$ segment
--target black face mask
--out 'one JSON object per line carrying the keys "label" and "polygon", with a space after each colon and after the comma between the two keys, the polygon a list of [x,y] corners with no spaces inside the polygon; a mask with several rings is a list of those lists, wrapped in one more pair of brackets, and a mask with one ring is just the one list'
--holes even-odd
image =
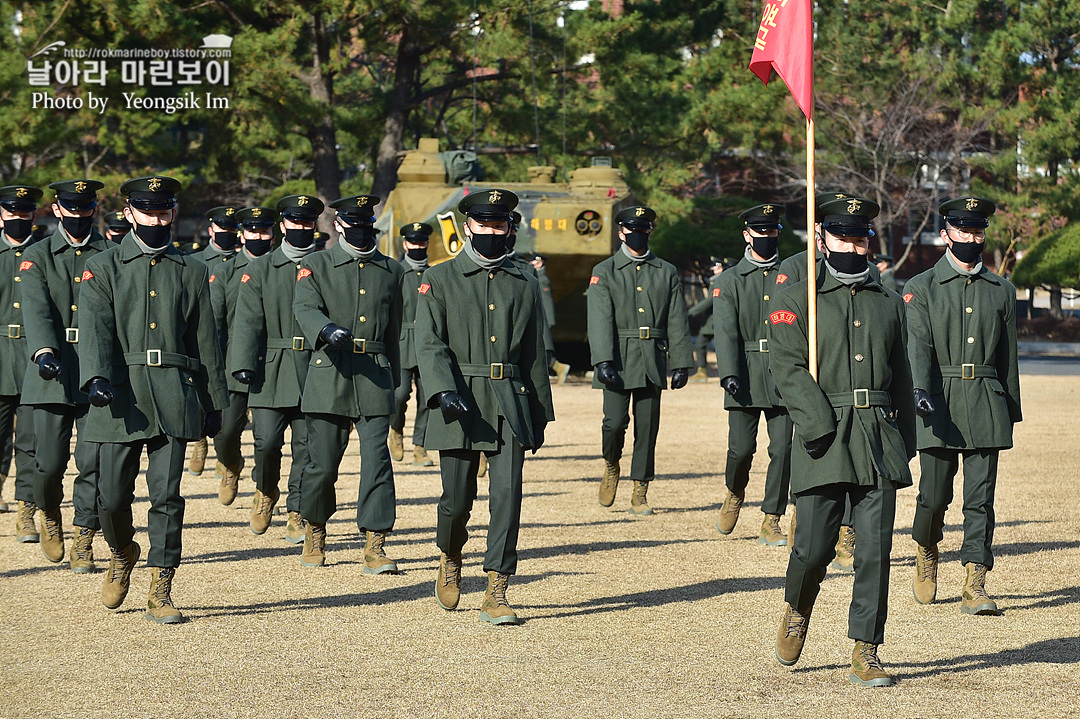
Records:
{"label": "black face mask", "polygon": [[33,219],[16,219],[5,220],[3,227],[5,234],[9,237],[16,240],[23,240],[31,235],[33,224]]}
{"label": "black face mask", "polygon": [[833,269],[840,273],[852,275],[860,274],[868,269],[867,255],[854,252],[844,252],[830,251],[826,257],[826,260]]}
{"label": "black face mask", "polygon": [[751,236],[751,245],[753,252],[763,259],[769,259],[777,254],[778,241],[778,237],[771,237],[769,236],[761,237]]}
{"label": "black face mask", "polygon": [[158,225],[152,226],[135,223],[134,227],[135,233],[142,242],[147,246],[153,249],[161,249],[167,245],[170,237],[171,229],[171,224]]}
{"label": "black face mask", "polygon": [[516,245],[516,232],[507,235],[505,244],[506,246],[506,250],[508,254],[513,252]]}
{"label": "black face mask", "polygon": [[414,248],[406,250],[406,255],[414,261],[419,262],[426,261],[428,256],[428,252],[427,248]]}
{"label": "black face mask", "polygon": [[237,241],[237,233],[234,231],[224,231],[220,232],[213,232],[213,241],[216,246],[224,250],[232,250],[236,247]]}
{"label": "black face mask", "polygon": [[62,216],[61,222],[65,230],[72,239],[81,240],[87,237],[90,233],[93,225],[94,219],[93,215],[85,217],[76,217]]}
{"label": "black face mask", "polygon": [[985,243],[981,242],[955,242],[954,240],[950,250],[956,259],[963,264],[976,264],[981,258]]}
{"label": "black face mask", "polygon": [[284,235],[284,240],[293,247],[300,248],[306,248],[312,246],[314,242],[314,228],[309,229],[295,228],[286,228]]}
{"label": "black face mask", "polygon": [[504,257],[507,253],[507,235],[503,234],[474,234],[471,238],[472,245],[476,252],[486,258],[493,259]]}
{"label": "black face mask", "polygon": [[649,232],[635,231],[627,231],[625,234],[625,243],[630,250],[640,255],[648,250],[650,234]]}
{"label": "black face mask", "polygon": [[249,239],[244,241],[244,246],[247,252],[251,255],[257,257],[263,256],[269,252],[271,247],[272,239]]}
{"label": "black face mask", "polygon": [[367,252],[374,248],[377,235],[376,231],[373,226],[365,225],[356,225],[354,226],[344,226],[343,236],[346,242],[361,252]]}

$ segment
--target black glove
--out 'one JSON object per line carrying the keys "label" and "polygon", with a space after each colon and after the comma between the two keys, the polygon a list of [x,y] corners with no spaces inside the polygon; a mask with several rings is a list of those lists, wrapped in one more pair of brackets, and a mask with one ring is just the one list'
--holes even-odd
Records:
{"label": "black glove", "polygon": [[617,382],[618,376],[611,362],[605,361],[596,365],[595,370],[595,375],[598,381],[605,385],[611,386]]}
{"label": "black glove", "polygon": [[319,334],[318,339],[330,347],[335,349],[340,348],[353,339],[353,333],[347,329],[332,323],[330,323],[323,328]]}
{"label": "black glove", "polygon": [[690,374],[689,369],[685,368],[678,368],[672,371],[671,380],[671,389],[676,390],[685,387],[688,381]]}
{"label": "black glove", "polygon": [[202,431],[202,435],[209,438],[213,438],[221,431],[223,423],[221,411],[211,411],[204,416]]}
{"label": "black glove", "polygon": [[721,379],[720,384],[723,390],[733,397],[739,393],[741,386],[737,378],[738,377],[733,376],[728,376]]}
{"label": "black glove", "polygon": [[920,417],[928,417],[934,413],[936,409],[929,394],[924,390],[916,387],[913,392],[915,403],[915,408],[916,414]]}
{"label": "black glove", "polygon": [[245,385],[250,385],[254,383],[255,379],[255,373],[250,370],[239,370],[232,373],[236,380]]}
{"label": "black glove", "polygon": [[38,366],[38,372],[40,377],[45,380],[51,380],[57,377],[61,370],[61,365],[51,352],[46,352],[39,355],[36,361]]}
{"label": "black glove", "polygon": [[441,411],[445,421],[450,422],[460,417],[469,411],[469,407],[463,398],[457,393],[453,391],[442,391],[438,396]]}
{"label": "black glove", "polygon": [[819,459],[826,454],[836,437],[836,431],[830,431],[830,432],[816,439],[803,442],[804,449],[812,459]]}
{"label": "black glove", "polygon": [[546,423],[536,423],[533,428],[533,445],[531,449],[531,453],[534,454],[542,447],[545,441],[545,435]]}
{"label": "black glove", "polygon": [[88,384],[87,391],[89,402],[96,407],[104,407],[109,405],[115,397],[115,392],[108,380],[102,377],[95,377]]}

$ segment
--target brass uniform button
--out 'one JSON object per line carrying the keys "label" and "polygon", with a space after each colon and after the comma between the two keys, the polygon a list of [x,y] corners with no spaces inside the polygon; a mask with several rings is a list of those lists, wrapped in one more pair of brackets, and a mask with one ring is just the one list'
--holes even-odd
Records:
{"label": "brass uniform button", "polygon": [[864,356],[860,353],[855,355],[855,361],[860,362],[864,360]]}
{"label": "brass uniform button", "polygon": [[317,359],[316,362],[317,365],[321,365],[323,362],[324,361],[320,358],[321,359]]}
{"label": "brass uniform button", "polygon": [[493,304],[489,304],[488,307],[489,311],[491,311],[495,310],[495,305]]}
{"label": "brass uniform button", "polygon": [[488,278],[489,276],[489,280],[494,278],[494,273],[489,273]]}
{"label": "brass uniform button", "polygon": [[157,325],[155,322],[151,322],[149,326],[151,330],[156,329]]}
{"label": "brass uniform button", "polygon": [[970,285],[972,282],[971,278],[966,280],[966,285]]}
{"label": "brass uniform button", "polygon": [[862,324],[861,320],[856,319],[853,322],[854,327],[859,328]]}
{"label": "brass uniform button", "polygon": [[79,276],[73,278],[75,283],[80,283],[81,281],[81,277],[77,277]]}
{"label": "brass uniform button", "polygon": [[639,292],[643,291],[643,288],[640,286],[639,286],[635,289]]}
{"label": "brass uniform button", "polygon": [[366,295],[366,289],[361,288],[359,291],[359,294],[362,295]]}
{"label": "brass uniform button", "polygon": [[364,268],[365,264],[366,263],[360,262],[359,265],[360,268]]}
{"label": "brass uniform button", "polygon": [[21,282],[21,278],[20,276],[16,276],[14,279],[15,282]]}
{"label": "brass uniform button", "polygon": [[491,337],[490,335],[490,340],[493,344],[494,343],[497,341],[497,337],[493,335]]}
{"label": "brass uniform button", "polygon": [[73,311],[73,312],[78,310],[78,306],[74,304],[72,305],[71,306],[71,311]]}
{"label": "brass uniform button", "polygon": [[638,308],[638,312],[640,313],[644,313],[645,310],[642,308]]}
{"label": "brass uniform button", "polygon": [[148,294],[152,297],[156,297],[157,293],[156,294],[156,290],[151,290]]}
{"label": "brass uniform button", "polygon": [[763,299],[765,300],[763,301],[768,301],[770,300],[770,296],[766,294]]}
{"label": "brass uniform button", "polygon": [[81,256],[82,252],[81,250],[77,250],[76,253],[77,256]]}
{"label": "brass uniform button", "polygon": [[973,308],[971,307],[967,307],[966,306],[965,311],[967,314],[971,314],[973,312]]}
{"label": "brass uniform button", "polygon": [[14,302],[13,305],[14,308],[20,308],[20,306],[21,306],[19,302]]}
{"label": "brass uniform button", "polygon": [[366,316],[361,316],[358,318],[361,323],[362,321],[362,323],[367,321]]}
{"label": "brass uniform button", "polygon": [[973,344],[975,340],[975,338],[970,336],[967,339],[967,343],[969,344]]}
{"label": "brass uniform button", "polygon": [[153,266],[157,264],[157,260],[156,259],[152,259],[150,262],[150,265]]}
{"label": "brass uniform button", "polygon": [[852,288],[851,291],[851,295],[854,296],[856,295],[856,289]]}

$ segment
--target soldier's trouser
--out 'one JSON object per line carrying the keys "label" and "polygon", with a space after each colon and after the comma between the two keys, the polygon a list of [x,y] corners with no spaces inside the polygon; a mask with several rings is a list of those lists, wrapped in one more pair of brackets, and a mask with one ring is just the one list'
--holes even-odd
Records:
{"label": "soldier's trouser", "polygon": [[714,336],[712,334],[700,333],[696,339],[694,349],[696,364],[697,368],[707,368],[707,352],[708,344],[712,341]]}
{"label": "soldier's trouser", "polygon": [[89,405],[74,406],[48,404],[33,406],[33,418],[35,441],[35,454],[34,493],[36,504],[44,510],[59,510],[63,497],[63,479],[71,454],[71,443],[73,426],[77,431],[74,453],[78,473],[73,484],[72,494],[75,526],[99,529],[97,502],[99,477],[98,470],[97,444],[83,440],[86,420]]}
{"label": "soldier's trouser", "polygon": [[139,473],[142,448],[146,448],[148,459],[146,481],[150,506],[147,519],[147,531],[150,545],[146,560],[147,567],[178,567],[180,562],[185,501],[181,494],[181,480],[185,464],[186,441],[162,434],[150,439],[123,443],[101,443],[99,453],[101,476],[98,510],[103,534],[109,546],[121,550],[133,541],[134,533],[132,508],[136,479]]}
{"label": "soldier's trouser", "polygon": [[[522,498],[522,472],[524,460],[524,450],[505,419],[499,417],[499,452],[492,454],[488,452],[488,470],[489,518],[486,549],[483,570],[515,575],[518,561],[517,549]],[[436,538],[438,548],[447,555],[460,553],[468,538],[467,525],[478,490],[477,482],[480,454],[479,450],[441,450],[439,462],[443,488],[438,507]]]}
{"label": "soldier's trouser", "polygon": [[417,368],[401,368],[400,381],[395,393],[396,412],[392,418],[391,428],[399,432],[403,431],[405,424],[406,407],[411,394],[413,383],[415,380],[417,400],[417,409],[412,440],[414,446],[424,447],[429,410],[423,400],[424,396],[420,375]]}
{"label": "soldier's trouser", "polygon": [[999,449],[960,450],[936,448],[919,451],[921,476],[912,533],[913,539],[923,547],[940,542],[942,538],[945,513],[953,498],[953,482],[962,456],[964,470],[963,490],[964,538],[960,553],[961,562],[983,564],[989,568],[993,567],[992,543],[995,526],[994,502],[997,476]]}
{"label": "soldier's trouser", "polygon": [[356,521],[360,532],[392,530],[396,520],[396,503],[393,473],[387,440],[389,429],[389,416],[373,416],[354,419],[331,414],[308,414],[309,463],[301,485],[301,515],[310,522],[325,524],[336,511],[335,483],[338,477],[340,464],[349,440],[350,429],[354,423],[360,443],[360,483],[357,502]]}
{"label": "soldier's trouser", "polygon": [[625,434],[630,422],[629,410],[632,402],[634,421],[634,446],[629,478],[634,480],[649,481],[653,478],[655,470],[655,446],[659,428],[661,388],[650,383],[646,387],[629,390],[616,390],[604,388],[603,397],[602,450],[604,459],[613,463],[619,462],[623,450]]}
{"label": "soldier's trouser", "polygon": [[229,391],[229,406],[222,412],[222,429],[213,440],[217,460],[227,467],[237,470],[242,464],[243,460],[241,452],[241,435],[247,424],[248,394],[244,392],[235,392]]}
{"label": "soldier's trouser", "polygon": [[273,408],[252,408],[254,423],[254,465],[252,476],[257,489],[266,494],[279,487],[283,446],[286,428],[291,426],[291,464],[286,505],[288,511],[301,511],[301,481],[309,459],[307,422],[299,407],[285,409]]}
{"label": "soldier's trouser", "polygon": [[849,611],[849,638],[874,644],[883,644],[887,609],[891,546],[896,503],[896,489],[886,480],[878,478],[883,487],[870,487],[847,484],[826,485],[795,495],[798,521],[786,576],[785,600],[794,608],[804,611],[813,606],[828,565],[835,556],[835,545],[844,509],[845,497],[850,495],[853,511],[853,524],[857,537],[854,559],[854,584]]}
{"label": "soldier's trouser", "polygon": [[[33,406],[19,404],[19,395],[0,397],[0,436],[5,436],[13,448],[15,472],[14,481],[15,491],[14,498],[19,501],[35,503],[34,481],[36,472]],[[3,473],[11,477],[10,465]]]}
{"label": "soldier's trouser", "polygon": [[748,483],[753,456],[756,450],[758,427],[760,414],[764,411],[769,439],[768,449],[770,460],[767,470],[762,512],[768,514],[782,515],[786,512],[790,482],[790,459],[793,430],[793,424],[786,409],[779,406],[769,409],[728,409],[729,428],[726,473],[726,487],[733,492],[742,494]]}
{"label": "soldier's trouser", "polygon": [[[18,404],[19,396],[0,396],[0,475],[7,476],[11,473],[14,449],[13,424],[15,408]],[[5,412],[4,405],[11,404],[10,411]]]}

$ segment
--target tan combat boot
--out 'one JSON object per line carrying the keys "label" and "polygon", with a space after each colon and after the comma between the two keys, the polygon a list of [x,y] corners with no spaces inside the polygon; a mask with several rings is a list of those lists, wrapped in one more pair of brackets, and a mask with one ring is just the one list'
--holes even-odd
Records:
{"label": "tan combat boot", "polygon": [[647,502],[647,493],[649,486],[649,481],[633,480],[634,487],[631,499],[629,513],[640,515],[652,515],[653,511]]}
{"label": "tan combat boot", "polygon": [[721,534],[727,535],[731,534],[737,523],[744,500],[744,494],[737,494],[728,489],[728,494],[721,507],[716,525],[718,530]]}
{"label": "tan combat boot", "polygon": [[435,586],[435,596],[440,607],[447,611],[452,611],[457,608],[460,598],[462,562],[461,553],[454,555],[442,554],[437,578]]}
{"label": "tan combat boot", "polygon": [[891,686],[895,683],[893,677],[885,671],[877,654],[877,645],[860,641],[856,641],[852,656],[851,671],[848,679],[854,684],[868,687]]}
{"label": "tan combat boot", "polygon": [[60,509],[52,511],[42,510],[39,523],[40,543],[43,554],[48,561],[55,563],[62,561],[65,553],[62,518]]}
{"label": "tan combat boot", "polygon": [[838,539],[835,549],[835,557],[829,567],[835,571],[848,572],[854,572],[855,530],[851,527],[842,525],[839,532]]}
{"label": "tan combat boot", "polygon": [[6,513],[10,511],[10,508],[8,503],[2,499],[3,489],[4,485],[6,484],[8,479],[7,475],[0,474],[0,513]]}
{"label": "tan combat boot", "polygon": [[391,428],[388,437],[388,444],[391,457],[395,461],[401,461],[404,459],[403,436],[403,432],[395,429]]}
{"label": "tan combat boot", "polygon": [[96,569],[94,561],[92,544],[96,533],[95,529],[84,527],[77,527],[77,533],[72,544],[69,556],[70,569],[74,573],[93,573]]}
{"label": "tan combat boot", "polygon": [[967,562],[964,566],[966,570],[966,578],[962,593],[961,612],[966,614],[983,615],[996,615],[1000,613],[997,605],[988,595],[985,588],[985,580],[988,569],[985,565]]}
{"label": "tan combat boot", "polygon": [[768,546],[788,546],[788,537],[781,528],[779,521],[779,515],[771,514],[765,514],[758,539],[759,543]]}
{"label": "tan combat boot", "polygon": [[262,535],[267,531],[272,521],[274,508],[280,497],[280,490],[274,486],[271,493],[265,494],[258,489],[255,490],[250,520],[250,530],[257,535]]}
{"label": "tan combat boot", "polygon": [[506,593],[510,575],[492,571],[488,571],[488,585],[482,602],[480,620],[495,625],[511,624],[515,625],[519,623],[518,617],[506,600]]}
{"label": "tan combat boot", "polygon": [[488,459],[485,453],[481,452],[480,455],[479,462],[478,477],[483,477],[487,474],[488,468]]}
{"label": "tan combat boot", "polygon": [[363,573],[368,574],[398,573],[399,571],[395,561],[387,557],[384,547],[388,531],[375,531],[367,530],[366,535],[366,542],[364,550],[364,566]]}
{"label": "tan combat boot", "polygon": [[779,662],[786,666],[792,666],[799,660],[805,641],[812,611],[812,607],[803,613],[792,608],[789,604],[785,604],[785,610],[778,633],[775,653]]}
{"label": "tan combat boot", "polygon": [[555,361],[552,365],[552,369],[557,377],[558,378],[557,385],[564,385],[570,372],[570,365]]}
{"label": "tan combat boot", "polygon": [[122,550],[112,549],[112,556],[102,589],[102,600],[105,606],[110,609],[116,609],[121,606],[129,590],[131,573],[141,554],[140,544],[133,542]]}
{"label": "tan combat boot", "polygon": [[183,615],[174,605],[171,596],[171,588],[176,568],[163,568],[153,567],[151,577],[151,582],[148,594],[146,619],[159,624],[179,623],[183,621]]}
{"label": "tan combat boot", "polygon": [[305,523],[299,512],[293,511],[289,511],[285,537],[286,541],[295,544],[299,544],[305,542]]}
{"label": "tan combat boot", "polygon": [[937,589],[937,576],[939,560],[938,548],[936,544],[926,547],[916,544],[915,573],[912,584],[914,597],[919,604],[929,604],[935,600]]}
{"label": "tan combat boot", "polygon": [[605,470],[600,483],[598,497],[599,504],[604,507],[608,507],[612,506],[615,500],[620,476],[620,467],[619,463],[611,463],[605,459]]}
{"label": "tan combat boot", "polygon": [[324,566],[325,560],[326,525],[310,522],[306,523],[304,543],[301,561],[302,566],[317,567]]}
{"label": "tan combat boot", "polygon": [[16,541],[22,543],[34,543],[39,542],[40,537],[36,526],[35,517],[37,510],[36,504],[19,500],[17,503],[16,526]]}
{"label": "tan combat boot", "polygon": [[429,467],[434,466],[434,463],[426,451],[424,447],[414,445],[413,450],[413,465],[423,467]]}
{"label": "tan combat boot", "polygon": [[203,473],[205,466],[205,462],[208,452],[208,441],[205,437],[198,440],[192,444],[192,449],[188,467],[189,472],[195,476],[199,476]]}
{"label": "tan combat boot", "polygon": [[239,477],[242,467],[230,468],[221,464],[222,473],[218,491],[218,496],[220,503],[227,506],[232,504],[237,495]]}
{"label": "tan combat boot", "polygon": [[218,460],[215,464],[215,475],[219,478],[223,478],[225,471],[224,465]]}

